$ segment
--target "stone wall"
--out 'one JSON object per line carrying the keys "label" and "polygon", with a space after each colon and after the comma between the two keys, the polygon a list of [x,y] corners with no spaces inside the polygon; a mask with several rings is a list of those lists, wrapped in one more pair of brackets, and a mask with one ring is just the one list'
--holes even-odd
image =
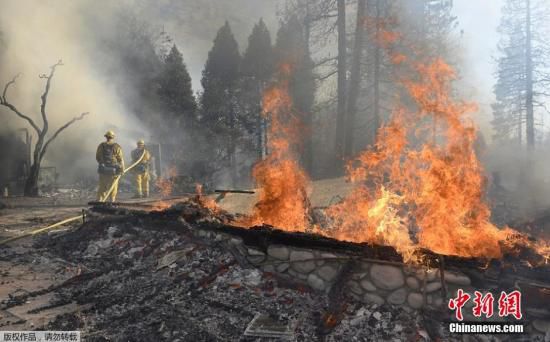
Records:
{"label": "stone wall", "polygon": [[[400,263],[368,259],[359,259],[355,256],[338,253],[331,253],[312,249],[308,249],[282,245],[269,245],[265,251],[261,250],[254,246],[246,246],[240,237],[232,236],[228,234],[202,230],[196,233],[201,237],[207,237],[221,242],[233,247],[251,264],[266,272],[275,273],[280,276],[302,283],[318,291],[328,292],[334,284],[345,264],[353,260],[354,265],[344,285],[355,299],[368,303],[375,303],[381,305],[385,303],[404,306],[413,309],[419,309],[425,306],[439,306],[443,304],[442,285],[439,270],[416,267]],[[446,270],[444,274],[446,291],[452,293],[460,287],[468,291],[471,281],[465,274],[455,271]]]}
{"label": "stone wall", "polygon": [[[448,299],[456,296],[456,291],[460,288],[469,293],[479,289],[471,287],[471,279],[465,274],[457,270],[445,269],[442,278],[439,269],[408,265],[397,262],[360,258],[356,255],[352,255],[278,244],[269,244],[266,249],[246,245],[241,237],[208,229],[194,231],[197,237],[214,240],[239,253],[241,259],[245,259],[252,265],[260,269],[308,286],[314,290],[328,293],[338,280],[343,267],[353,260],[353,266],[345,278],[344,283],[337,285],[349,290],[350,295],[360,302],[369,303],[398,305],[409,311],[419,310],[425,308],[446,308]],[[528,334],[545,335],[550,342],[550,317],[532,317],[524,321]],[[471,299],[463,311],[466,321],[480,320],[472,315],[473,302]]]}

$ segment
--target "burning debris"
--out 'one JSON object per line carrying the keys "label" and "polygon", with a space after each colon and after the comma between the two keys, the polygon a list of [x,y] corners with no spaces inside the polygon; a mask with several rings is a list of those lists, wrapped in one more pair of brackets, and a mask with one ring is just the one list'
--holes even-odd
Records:
{"label": "burning debris", "polygon": [[[35,315],[76,304],[77,309],[61,312],[50,322],[36,328],[54,330],[80,330],[84,336],[118,340],[254,340],[260,336],[290,336],[295,340],[322,339],[336,342],[350,336],[368,340],[455,340],[447,333],[445,320],[450,319],[445,298],[453,295],[458,288],[504,290],[518,285],[526,291],[538,291],[531,284],[543,284],[549,272],[548,268],[528,268],[510,256],[507,264],[490,263],[488,268],[484,260],[433,255],[426,251],[423,267],[404,264],[402,256],[390,247],[344,242],[305,233],[286,232],[267,227],[247,229],[226,225],[232,217],[222,212],[215,213],[193,198],[163,211],[142,212],[108,205],[97,207],[89,213],[87,223],[73,230],[39,238],[33,244],[34,250],[2,249],[1,260],[24,264],[36,259],[43,268],[60,267],[56,260],[62,260],[76,271],[62,282],[33,292],[15,293],[2,303],[2,309],[9,312],[40,297],[51,294],[47,302],[31,309],[17,322],[4,323],[4,328],[24,324]],[[540,329],[550,317],[550,312],[540,302],[548,300],[545,285],[537,303],[525,303],[524,314],[533,325],[530,336],[540,339]]]}
{"label": "burning debris", "polygon": [[300,143],[299,128],[302,124],[295,114],[289,91],[289,84],[293,66],[289,64],[282,64],[279,69],[278,81],[265,91],[263,95],[263,114],[271,119],[268,135],[268,148],[270,152],[267,158],[257,163],[253,169],[252,174],[260,190],[260,197],[250,218],[244,220],[241,224],[251,226],[262,224],[267,224],[291,230],[306,231],[310,226],[309,205],[307,191],[309,179],[297,160],[295,146]]}
{"label": "burning debris", "polygon": [[[294,114],[294,109],[288,91],[288,79],[293,67],[285,63],[280,69],[279,81],[263,93],[264,113],[270,113],[272,122],[268,135],[271,154],[255,166],[253,173],[260,191],[260,197],[250,217],[237,221],[238,225],[250,226],[268,224],[292,231],[314,231],[319,234],[347,241],[376,243],[395,247],[408,261],[420,247],[442,254],[470,257],[500,258],[507,249],[512,250],[522,243],[539,252],[545,263],[549,260],[549,244],[544,241],[534,242],[509,228],[500,229],[490,222],[491,211],[485,200],[485,181],[484,172],[475,150],[477,128],[467,115],[476,109],[475,105],[456,100],[451,95],[451,83],[456,77],[452,68],[440,58],[428,63],[415,65],[414,76],[409,76],[402,84],[413,103],[412,110],[405,106],[395,109],[391,120],[379,129],[376,144],[372,149],[366,150],[348,164],[348,178],[356,185],[350,196],[324,210],[330,221],[322,227],[312,221],[311,208],[308,196],[309,180],[300,166],[292,147],[298,143],[300,122]],[[400,37],[388,31],[388,36],[381,37],[386,49]],[[407,58],[397,58],[396,63],[405,63]]]}
{"label": "burning debris", "polygon": [[[521,191],[507,191],[495,175],[492,186],[478,154],[483,140],[471,116],[478,106],[460,99],[453,87],[458,69],[446,62],[444,39],[456,25],[452,1],[305,1],[287,1],[280,19],[282,24],[274,47],[263,19],[255,26],[243,56],[228,21],[219,29],[202,73],[201,90],[196,94],[182,54],[164,31],[156,35],[151,28],[125,13],[97,22],[117,21],[97,40],[114,51],[109,59],[97,51],[81,53],[109,64],[102,72],[87,72],[107,77],[123,101],[89,101],[129,110],[138,128],[107,122],[120,133],[119,146],[110,127],[96,153],[99,178],[96,202],[86,202],[95,188],[88,185],[64,190],[52,185],[43,198],[19,207],[9,197],[0,209],[8,224],[0,225],[9,236],[0,240],[3,293],[0,308],[1,329],[80,330],[85,340],[205,341],[220,340],[321,340],[464,341],[450,327],[513,327],[524,330],[520,340],[550,341],[550,245],[546,214],[524,223],[508,224],[520,215],[506,203],[489,204],[495,198],[513,197]],[[527,74],[499,81],[495,88],[495,129],[506,139],[516,129],[520,146],[526,124],[527,161],[536,142],[533,96],[547,93],[532,86],[547,83],[550,76],[534,81],[547,70],[533,71],[532,61],[512,67]],[[6,81],[0,105],[35,129],[37,139],[30,162],[32,135],[25,134],[25,154],[20,177],[2,176],[3,183],[26,180],[25,194],[38,196],[38,176],[46,177],[45,154],[62,160],[47,148],[65,129],[86,116],[87,112],[66,122],[49,139],[46,104],[53,75],[60,62],[51,67],[41,99],[42,128],[8,101],[17,78]],[[345,179],[345,190],[326,191],[331,198],[318,206],[313,194],[320,182]],[[531,5],[527,0],[525,22],[514,22],[514,28],[526,27],[524,59],[534,59],[531,52]],[[338,55],[314,62],[315,44],[329,44],[335,29]],[[316,85],[337,73],[336,100],[317,93]],[[336,146],[331,153],[314,144],[313,131],[336,122],[334,136],[325,132],[319,142]],[[223,206],[235,194],[250,196],[248,209],[229,212]],[[135,197],[128,200],[129,186],[116,203],[119,180],[131,170]],[[130,166],[125,168],[122,144],[138,138]],[[410,11],[422,20],[422,31],[401,17]],[[349,23],[355,24],[354,48],[347,47]],[[516,341],[518,335],[502,335],[494,341]],[[436,20],[441,35],[426,33]],[[350,8],[356,9],[355,23],[345,17]],[[390,103],[381,104],[383,92],[390,92]],[[139,134],[159,142],[147,146]],[[129,75],[111,78],[117,69]],[[325,114],[336,109],[333,123]],[[51,177],[63,168],[49,167]],[[37,236],[29,246],[23,238]],[[518,91],[518,79],[528,87]],[[359,127],[365,136],[356,142]],[[522,108],[508,100],[519,98]],[[322,156],[313,164],[314,151]],[[21,277],[28,270],[33,280]],[[1,184],[8,198],[10,188]],[[150,194],[149,177],[155,185]]]}

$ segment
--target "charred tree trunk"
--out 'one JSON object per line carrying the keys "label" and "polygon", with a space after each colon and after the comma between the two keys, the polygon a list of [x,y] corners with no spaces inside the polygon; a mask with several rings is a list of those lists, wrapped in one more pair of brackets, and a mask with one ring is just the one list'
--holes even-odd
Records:
{"label": "charred tree trunk", "polygon": [[532,51],[531,15],[530,0],[526,0],[526,51],[525,55],[526,61],[526,136],[528,149],[533,149],[535,144],[534,118],[533,99],[533,74]]}
{"label": "charred tree trunk", "polygon": [[29,175],[28,176],[25,182],[24,193],[25,196],[29,196],[33,197],[38,196],[38,181],[40,169],[40,163],[33,163],[30,169]]}
{"label": "charred tree trunk", "polygon": [[376,136],[381,123],[380,114],[380,88],[380,74],[381,54],[381,50],[378,42],[380,35],[380,0],[376,0],[375,6],[376,6],[375,40],[374,73],[374,97],[373,120],[373,144],[376,140]]}
{"label": "charred tree trunk", "polygon": [[[238,175],[236,157],[236,141],[237,139],[235,130],[236,130],[235,106],[234,108],[233,104],[230,109],[229,118],[229,135],[228,152],[229,162],[231,181],[233,186],[237,186],[237,181]],[[233,99],[230,100],[233,101]]]}
{"label": "charred tree trunk", "polygon": [[[302,160],[304,168],[311,177],[313,174],[313,120],[312,113],[305,113],[304,118],[304,122],[307,132],[304,139],[303,156]],[[306,0],[306,14],[304,20],[304,34],[306,53],[307,56],[310,56],[310,51],[311,21],[309,4],[309,0]]]}
{"label": "charred tree trunk", "polygon": [[0,105],[6,107],[16,115],[27,122],[35,131],[38,137],[37,141],[34,147],[33,158],[28,177],[25,182],[24,193],[25,196],[38,196],[38,181],[41,163],[50,144],[64,130],[75,122],[82,119],[87,113],[83,113],[79,116],[72,119],[57,129],[52,136],[46,139],[46,135],[49,129],[49,124],[46,112],[47,101],[52,79],[58,66],[62,65],[61,60],[51,67],[50,75],[39,75],[40,78],[46,79],[46,83],[44,92],[41,96],[41,103],[40,110],[43,124],[41,129],[29,116],[22,113],[12,104],[7,100],[7,94],[9,87],[15,83],[18,76],[16,76],[9,82],[5,86],[3,92],[0,97]]}
{"label": "charred tree trunk", "polygon": [[263,90],[262,83],[261,81],[257,83],[257,92],[259,100],[257,106],[257,118],[256,127],[257,134],[256,138],[257,144],[258,162],[259,161],[263,160],[264,156],[264,148],[263,143],[264,145],[263,132],[263,113],[262,102]]}
{"label": "charred tree trunk", "polygon": [[357,7],[357,13],[354,48],[352,56],[350,81],[349,88],[349,94],[347,108],[346,130],[345,137],[345,156],[350,157],[354,154],[354,137],[355,121],[357,110],[357,105],[361,82],[361,60],[363,55],[364,45],[364,25],[366,0],[358,0]]}
{"label": "charred tree trunk", "polygon": [[34,148],[33,160],[28,177],[25,182],[24,193],[25,196],[32,196],[30,197],[38,196],[38,180],[40,172],[40,168],[42,159],[40,156],[42,149],[43,151],[44,136],[47,129],[47,125],[45,125],[41,133],[39,133],[37,141]]}
{"label": "charred tree trunk", "polygon": [[345,0],[337,0],[337,4],[338,16],[337,20],[338,36],[338,46],[337,69],[338,78],[337,85],[337,112],[336,135],[335,157],[337,161],[337,165],[339,165],[343,155],[345,129],[346,109],[346,85],[347,79],[346,74],[347,70],[346,63],[346,15]]}

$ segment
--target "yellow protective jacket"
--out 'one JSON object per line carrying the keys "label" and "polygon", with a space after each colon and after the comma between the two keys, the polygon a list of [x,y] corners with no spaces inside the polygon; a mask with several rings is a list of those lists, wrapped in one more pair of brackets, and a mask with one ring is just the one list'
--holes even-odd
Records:
{"label": "yellow protective jacket", "polygon": [[102,142],[98,147],[96,153],[96,159],[99,164],[104,164],[110,166],[119,165],[124,171],[124,164],[123,153],[120,145],[114,142]]}
{"label": "yellow protective jacket", "polygon": [[151,159],[151,155],[149,151],[145,148],[144,149],[136,148],[131,153],[132,160],[132,164],[136,162],[140,158],[143,153],[145,153],[139,164],[136,166],[135,171],[139,173],[146,172],[148,172]]}

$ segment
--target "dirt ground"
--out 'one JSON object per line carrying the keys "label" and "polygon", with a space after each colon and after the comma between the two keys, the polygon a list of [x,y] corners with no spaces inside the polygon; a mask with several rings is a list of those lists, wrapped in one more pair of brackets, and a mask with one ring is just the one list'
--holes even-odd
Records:
{"label": "dirt ground", "polygon": [[[40,291],[60,284],[83,271],[82,265],[76,265],[59,258],[53,260],[37,255],[34,251],[33,238],[25,238],[9,244],[10,253],[15,253],[20,256],[17,264],[0,256],[0,301],[4,303],[13,296]],[[94,200],[93,194],[60,193],[55,196],[35,198],[19,197],[0,198],[0,240],[20,235],[49,225],[70,217],[81,215],[83,211],[88,208],[88,202]],[[51,293],[29,297],[25,303],[9,309],[0,309],[0,330],[24,330],[44,326],[56,316],[65,313],[77,313],[83,309],[74,303],[70,303],[50,309],[44,308],[51,300]],[[343,179],[317,181],[310,189],[313,206],[326,206],[342,197],[350,188]],[[250,211],[257,198],[257,194],[228,194],[218,202],[222,208],[232,213],[245,213]],[[154,206],[159,197],[155,196],[145,200],[135,200],[130,193],[121,193],[117,200],[126,203],[143,203]],[[80,220],[73,224],[65,226],[47,234],[55,235],[79,225]],[[163,201],[163,205],[170,205],[179,199]],[[209,196],[216,199],[218,195],[214,194]],[[6,247],[0,245],[0,252]],[[27,262],[21,263],[21,259]]]}

